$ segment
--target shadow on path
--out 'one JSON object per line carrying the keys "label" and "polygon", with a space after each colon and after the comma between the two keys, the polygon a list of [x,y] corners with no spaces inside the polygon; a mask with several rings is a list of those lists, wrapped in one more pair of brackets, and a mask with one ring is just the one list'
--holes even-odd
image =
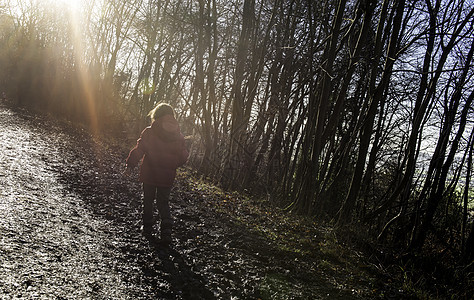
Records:
{"label": "shadow on path", "polygon": [[181,254],[170,245],[163,245],[157,237],[153,235],[147,235],[146,238],[149,243],[152,250],[155,263],[151,265],[156,269],[148,268],[149,272],[157,274],[159,271],[167,275],[167,280],[171,286],[170,290],[178,291],[179,295],[185,299],[217,299],[213,293],[209,291],[206,287],[204,278],[193,271],[191,266],[189,266]]}

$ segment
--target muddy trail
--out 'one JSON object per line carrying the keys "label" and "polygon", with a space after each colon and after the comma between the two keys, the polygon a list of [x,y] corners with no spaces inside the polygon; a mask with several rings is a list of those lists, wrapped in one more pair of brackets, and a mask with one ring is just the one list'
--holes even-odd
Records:
{"label": "muddy trail", "polygon": [[[122,175],[124,160],[127,154],[124,148],[93,137],[86,131],[77,126],[0,104],[0,299],[251,299],[359,299],[397,297],[398,290],[382,291],[373,284],[377,275],[354,251],[347,254],[355,259],[341,260],[334,252],[346,251],[341,247],[321,252],[320,246],[327,242],[320,231],[301,230],[297,225],[264,211],[258,203],[235,194],[225,193],[194,178],[189,171],[181,170],[171,196],[171,207],[176,224],[171,247],[165,247],[152,237],[146,238],[140,234],[140,210],[141,188],[136,180]],[[293,243],[285,243],[283,237],[293,237]]]}

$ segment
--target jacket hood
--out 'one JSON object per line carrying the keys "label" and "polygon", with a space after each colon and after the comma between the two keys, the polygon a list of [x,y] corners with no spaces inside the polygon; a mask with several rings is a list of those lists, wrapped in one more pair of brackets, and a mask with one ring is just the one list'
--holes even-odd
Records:
{"label": "jacket hood", "polygon": [[159,118],[153,122],[151,126],[153,133],[157,135],[164,140],[168,141],[172,141],[178,139],[181,135],[179,125],[176,119],[171,115],[166,115]]}

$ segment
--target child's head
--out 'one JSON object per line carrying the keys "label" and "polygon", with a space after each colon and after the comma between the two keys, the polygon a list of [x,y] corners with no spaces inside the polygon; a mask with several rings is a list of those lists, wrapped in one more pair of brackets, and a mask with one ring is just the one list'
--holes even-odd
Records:
{"label": "child's head", "polygon": [[150,117],[152,122],[163,116],[170,115],[174,117],[174,111],[171,105],[164,103],[159,103],[154,109],[150,111],[149,115]]}

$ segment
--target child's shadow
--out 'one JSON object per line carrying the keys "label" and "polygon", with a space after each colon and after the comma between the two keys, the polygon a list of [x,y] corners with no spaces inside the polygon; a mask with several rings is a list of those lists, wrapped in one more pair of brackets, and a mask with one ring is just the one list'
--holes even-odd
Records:
{"label": "child's shadow", "polygon": [[180,294],[183,299],[216,299],[215,295],[205,286],[205,279],[200,275],[194,272],[190,266],[186,262],[178,251],[172,248],[174,246],[162,243],[160,239],[153,235],[148,234],[144,237],[149,241],[154,253],[161,263],[160,268],[162,272],[170,275],[166,277],[171,286],[171,289]]}

